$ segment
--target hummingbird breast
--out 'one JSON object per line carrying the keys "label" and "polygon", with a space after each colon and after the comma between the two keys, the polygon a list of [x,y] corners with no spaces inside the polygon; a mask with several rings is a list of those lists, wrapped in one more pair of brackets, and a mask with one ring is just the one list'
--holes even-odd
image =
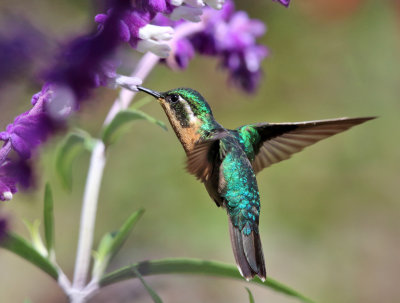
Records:
{"label": "hummingbird breast", "polygon": [[221,194],[225,202],[225,206],[234,226],[238,228],[245,234],[249,234],[253,231],[258,232],[258,228],[260,205],[260,199],[256,177],[250,162],[242,148],[236,140],[225,140],[224,144],[226,145],[228,151],[221,164],[220,169],[220,179]]}
{"label": "hummingbird breast", "polygon": [[224,156],[219,162],[215,163],[213,173],[210,179],[205,185],[208,192],[217,205],[225,207],[231,219],[233,225],[246,234],[250,234],[253,231],[258,232],[258,227],[260,207],[260,199],[256,177],[250,162],[240,143],[232,134],[221,139],[220,146],[221,152]]}

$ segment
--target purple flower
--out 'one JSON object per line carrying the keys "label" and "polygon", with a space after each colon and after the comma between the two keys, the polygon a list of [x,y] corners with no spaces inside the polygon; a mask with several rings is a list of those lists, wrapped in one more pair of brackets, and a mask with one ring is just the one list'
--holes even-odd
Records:
{"label": "purple flower", "polygon": [[223,62],[223,66],[227,68],[230,72],[230,76],[229,78],[232,83],[240,87],[244,90],[248,92],[254,92],[257,88],[262,76],[262,73],[260,64],[263,58],[267,57],[268,51],[264,46],[253,46],[248,48],[243,52],[227,52],[224,57]]}
{"label": "purple flower", "polygon": [[30,114],[29,111],[16,117],[13,123],[8,125],[5,132],[0,132],[0,140],[9,141],[12,147],[19,155],[23,159],[28,159],[31,157],[31,153],[37,145],[44,141],[51,132],[53,123],[46,113],[42,110],[36,114]]}
{"label": "purple flower", "polygon": [[5,83],[14,81],[18,77],[25,76],[30,73],[35,64],[46,55],[46,51],[48,47],[44,35],[36,29],[32,24],[20,17],[13,16],[9,17],[5,17],[0,24],[0,89]]}
{"label": "purple flower", "polygon": [[[28,187],[33,181],[29,160],[34,151],[56,131],[65,125],[65,120],[90,94],[93,88],[103,85],[117,85],[134,89],[140,80],[123,77],[116,74],[117,63],[112,59],[116,49],[123,41],[142,52],[150,51],[162,58],[167,58],[167,64],[174,68],[185,69],[196,51],[202,54],[219,57],[222,67],[228,70],[230,81],[248,92],[254,91],[261,78],[261,61],[269,54],[264,46],[257,45],[256,41],[265,31],[265,25],[259,21],[250,19],[245,12],[235,12],[233,1],[229,1],[222,7],[224,0],[110,0],[111,5],[106,14],[100,14],[94,17],[99,26],[95,33],[75,39],[66,45],[63,52],[58,56],[57,64],[47,73],[46,82],[41,91],[32,97],[32,109],[18,116],[0,135],[0,140],[5,142],[0,149],[0,200],[10,200],[20,185]],[[174,41],[172,57],[170,55],[171,47],[165,42],[172,39],[174,32],[173,28],[186,29],[189,24],[186,20],[204,23],[197,27],[197,33],[187,34]],[[211,8],[223,8],[219,12]],[[206,2],[210,7],[203,8]],[[204,12],[202,22],[200,17]],[[154,19],[153,25],[149,23]],[[282,0],[280,2],[290,3]]]}
{"label": "purple flower", "polygon": [[190,60],[194,57],[195,53],[195,51],[192,45],[189,41],[188,39],[181,39],[177,41],[176,45],[176,49],[174,53],[175,59],[175,61],[180,69],[185,69],[188,65]]}
{"label": "purple flower", "polygon": [[290,0],[274,0],[272,1],[279,2],[286,7],[288,7],[290,3]]}
{"label": "purple flower", "polygon": [[6,159],[0,166],[0,200],[4,201],[11,200],[13,195],[17,192],[17,185],[27,188],[32,185],[33,180],[32,171],[30,166],[27,161],[20,160],[16,160],[12,161],[10,159]]}
{"label": "purple flower", "polygon": [[[110,59],[120,42],[118,38],[118,25],[121,17],[130,7],[130,0],[114,0],[112,12],[99,33],[79,38],[71,42],[60,56],[58,63],[48,74],[47,81],[41,92],[33,96],[31,102],[33,106],[32,109],[16,117],[13,123],[9,124],[4,132],[0,132],[0,140],[5,142],[0,149],[0,200],[10,200],[17,189],[17,184],[27,188],[33,181],[29,160],[36,148],[52,134],[64,126],[65,119],[73,110],[78,108],[79,102],[88,96],[91,90],[101,84],[106,83],[105,78],[115,75],[115,66],[110,65]],[[10,155],[15,154],[11,159]]]}
{"label": "purple flower", "polygon": [[[118,32],[118,36],[120,41],[127,42],[135,49],[139,40],[139,30],[143,27],[149,23],[152,18],[150,13],[146,12],[147,11],[138,12],[134,10],[130,10],[123,15],[120,19],[117,26]],[[109,10],[106,14],[102,14],[96,15],[95,20],[99,25],[99,29],[102,30],[105,23],[109,18],[113,11]]]}
{"label": "purple flower", "polygon": [[226,22],[222,22],[222,21],[215,25],[214,32],[214,36],[217,43],[217,48],[227,50],[233,50],[244,49],[255,44],[256,42],[256,38],[261,36],[265,33],[266,29],[264,24],[260,21],[256,20],[251,20],[245,12],[239,11],[232,15]]}
{"label": "purple flower", "polygon": [[[0,175],[0,200],[5,201],[11,200],[12,199],[12,195],[17,192],[16,181],[15,179],[6,175]],[[2,168],[4,167],[0,167],[0,171],[6,170]],[[6,165],[8,163],[3,163],[2,166]]]}
{"label": "purple flower", "polygon": [[136,0],[136,1],[134,8],[138,11],[142,11],[151,13],[152,19],[157,13],[161,13],[166,12],[167,8],[167,1],[163,0]]}
{"label": "purple flower", "polygon": [[[178,40],[175,46],[173,47],[175,62],[170,58],[166,61],[171,68],[184,68],[188,65],[188,61],[193,57],[193,49],[201,54],[220,58],[222,67],[228,69],[230,82],[238,86],[247,92],[255,92],[262,75],[261,68],[261,62],[268,54],[267,47],[257,44],[256,40],[265,33],[266,27],[261,21],[250,19],[246,13],[242,11],[235,12],[233,1],[227,1],[220,12],[208,8],[204,10],[204,21],[205,25],[203,30],[193,35],[187,40],[182,41]],[[165,25],[168,24],[164,18],[157,17],[154,22]],[[186,26],[181,23],[177,24],[169,22],[173,26]],[[192,48],[188,44],[189,40]]]}
{"label": "purple flower", "polygon": [[120,21],[130,9],[130,0],[114,0],[106,19],[103,15],[97,18],[104,21],[100,30],[93,34],[77,38],[70,42],[59,56],[58,62],[50,71],[47,78],[48,82],[64,86],[71,88],[78,102],[88,97],[89,93],[99,83],[98,78],[104,77],[104,66],[113,55],[120,43],[119,34]]}
{"label": "purple flower", "polygon": [[0,242],[4,239],[7,233],[8,226],[7,221],[5,218],[0,218]]}
{"label": "purple flower", "polygon": [[[117,29],[118,33],[117,36],[120,42],[128,42],[131,47],[143,52],[151,51],[161,57],[167,57],[170,49],[164,42],[172,38],[173,30],[170,26],[159,26],[149,25],[150,21],[157,15],[156,11],[149,6],[145,6],[144,1],[139,1],[136,5],[140,7],[132,7],[123,14],[118,22]],[[95,21],[99,24],[99,29],[102,30],[110,15],[114,11],[110,10],[105,14],[100,14],[95,17]]]}
{"label": "purple flower", "polygon": [[97,87],[104,86],[108,86],[110,81],[110,79],[112,79],[116,78],[117,74],[116,72],[117,68],[120,64],[120,62],[116,60],[110,60],[105,62],[104,62],[101,67],[101,72],[94,75],[95,86]]}

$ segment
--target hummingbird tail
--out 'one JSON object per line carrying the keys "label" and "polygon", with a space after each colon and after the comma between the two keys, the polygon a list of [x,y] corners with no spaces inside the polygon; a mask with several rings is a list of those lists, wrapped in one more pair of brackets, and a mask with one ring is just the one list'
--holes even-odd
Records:
{"label": "hummingbird tail", "polygon": [[229,228],[232,247],[237,266],[242,276],[248,280],[252,279],[256,274],[262,281],[266,281],[266,272],[264,259],[260,237],[258,231],[252,231],[249,235],[245,235],[243,229],[241,232],[238,227],[234,226],[232,222],[229,216]]}

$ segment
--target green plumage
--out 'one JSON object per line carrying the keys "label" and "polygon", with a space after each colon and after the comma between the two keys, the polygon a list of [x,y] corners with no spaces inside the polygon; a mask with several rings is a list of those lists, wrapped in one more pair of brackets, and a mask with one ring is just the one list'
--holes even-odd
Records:
{"label": "green plumage", "polygon": [[249,159],[236,138],[230,134],[226,137],[222,139],[220,145],[226,152],[222,162],[221,168],[223,180],[221,183],[225,185],[221,190],[221,195],[226,202],[226,207],[234,226],[236,227],[246,235],[250,235],[252,231],[258,232],[258,227],[260,207],[260,200],[256,178]]}
{"label": "green plumage", "polygon": [[162,105],[178,137],[185,149],[187,156],[187,170],[203,182],[210,196],[218,206],[225,208],[228,214],[231,242],[236,262],[241,273],[247,280],[257,275],[263,280],[267,277],[259,232],[260,200],[256,177],[256,173],[273,164],[289,158],[293,154],[318,141],[348,129],[353,126],[374,118],[345,118],[294,123],[263,123],[247,125],[240,127],[235,130],[228,130],[215,121],[210,107],[203,97],[195,90],[187,88],[178,88],[162,93],[139,87],[139,89],[156,97]]}

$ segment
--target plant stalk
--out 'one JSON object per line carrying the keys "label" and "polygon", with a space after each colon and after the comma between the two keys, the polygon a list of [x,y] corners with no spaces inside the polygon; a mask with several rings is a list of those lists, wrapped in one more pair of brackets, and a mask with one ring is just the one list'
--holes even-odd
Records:
{"label": "plant stalk", "polygon": [[[106,162],[106,147],[101,140],[97,140],[92,152],[85,189],[81,214],[79,236],[73,283],[71,289],[67,294],[71,303],[83,303],[99,289],[98,282],[93,280],[87,285],[86,283],[90,266],[90,260],[93,241],[98,199],[103,173]],[[120,111],[128,108],[133,98],[137,92],[122,89],[105,119],[103,126],[107,126]],[[136,68],[131,75],[131,77],[137,77],[144,80],[159,61],[160,57],[148,52],[140,60]],[[174,38],[170,42],[171,48],[174,49],[177,40],[200,31],[204,28],[204,22],[196,23],[184,24],[176,28]],[[173,51],[166,61],[173,67]]]}
{"label": "plant stalk", "polygon": [[97,141],[92,152],[87,179],[84,195],[81,216],[79,238],[73,283],[72,286],[76,289],[83,289],[86,284],[87,276],[89,270],[95,223],[99,192],[104,168],[106,162],[105,153],[105,146],[102,141],[98,140]]}

